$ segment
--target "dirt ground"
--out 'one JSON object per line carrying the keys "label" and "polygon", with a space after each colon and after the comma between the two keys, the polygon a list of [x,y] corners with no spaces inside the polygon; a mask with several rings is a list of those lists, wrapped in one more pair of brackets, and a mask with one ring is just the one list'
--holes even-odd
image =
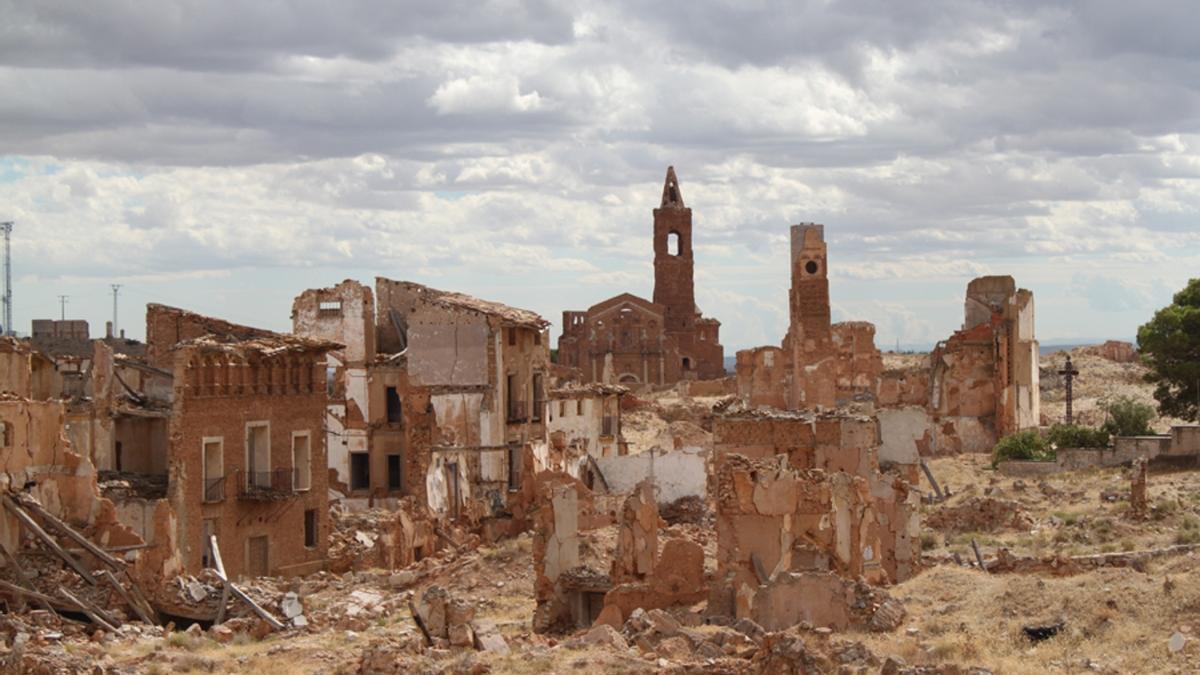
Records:
{"label": "dirt ground", "polygon": [[[1159,548],[1175,545],[1200,543],[1200,473],[1192,471],[1150,473],[1148,480],[1149,518],[1140,521],[1129,514],[1130,470],[1123,468],[1078,471],[1033,478],[1007,477],[990,468],[990,456],[967,455],[933,460],[928,463],[936,479],[953,494],[945,503],[923,506],[922,522],[925,526],[922,543],[927,555],[954,554],[972,556],[971,539],[989,552],[1004,546],[1017,555],[1063,554],[1072,556]],[[979,518],[985,523],[963,523],[962,527],[929,528],[932,517],[942,510],[965,509],[982,503],[986,509],[990,500],[1014,507],[1028,521],[1024,527],[1013,527],[1011,518]],[[929,489],[923,476],[922,486]]]}

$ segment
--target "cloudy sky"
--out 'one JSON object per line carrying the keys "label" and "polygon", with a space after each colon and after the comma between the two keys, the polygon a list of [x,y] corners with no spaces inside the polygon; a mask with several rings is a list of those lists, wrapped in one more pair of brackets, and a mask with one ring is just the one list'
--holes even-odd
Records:
{"label": "cloudy sky", "polygon": [[978,274],[1010,274],[1035,293],[1042,341],[1129,336],[1200,268],[1200,43],[1195,3],[962,1],[769,2],[752,0],[600,3],[595,1],[273,2],[0,0],[0,220],[14,220],[14,324],[27,333],[30,319],[58,317],[63,294],[68,317],[89,319],[97,333],[111,314],[110,283],[121,283],[121,324],[135,337],[144,334],[142,304],[163,302],[275,329],[288,329],[291,298],[305,288],[382,275],[462,291],[536,310],[558,324],[563,309],[583,308],[621,291],[651,294],[651,222],[667,164],[675,165],[695,222],[698,304],[721,321],[726,350],[779,341],[786,328],[788,224],[810,220],[827,225],[835,318],[873,321],[881,346],[935,342],[960,326],[965,283]]}

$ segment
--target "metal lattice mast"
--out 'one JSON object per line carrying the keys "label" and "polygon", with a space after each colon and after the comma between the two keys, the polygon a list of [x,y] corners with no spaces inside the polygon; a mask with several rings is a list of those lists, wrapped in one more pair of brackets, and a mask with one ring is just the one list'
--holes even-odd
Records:
{"label": "metal lattice mast", "polygon": [[13,226],[12,220],[5,222],[0,222],[0,227],[4,235],[4,285],[3,308],[3,325],[2,330],[5,335],[15,335],[12,325],[12,283],[10,238]]}

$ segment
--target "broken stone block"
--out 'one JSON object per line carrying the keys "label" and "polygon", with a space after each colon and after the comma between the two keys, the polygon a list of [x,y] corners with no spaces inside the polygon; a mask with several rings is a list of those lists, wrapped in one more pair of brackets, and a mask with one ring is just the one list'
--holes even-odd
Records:
{"label": "broken stone block", "polygon": [[451,646],[456,647],[464,647],[473,646],[475,641],[475,636],[469,624],[464,623],[449,625],[448,632],[448,639]]}
{"label": "broken stone block", "polygon": [[203,584],[197,581],[192,581],[187,583],[186,588],[189,598],[194,602],[198,603],[203,601],[207,598],[208,594],[207,590]]}
{"label": "broken stone block", "polygon": [[606,624],[599,624],[591,628],[583,637],[581,641],[581,646],[605,646],[620,650],[624,650],[628,648],[628,644],[622,635],[614,628]]}
{"label": "broken stone block", "polygon": [[428,588],[418,597],[414,598],[412,602],[412,611],[432,639],[449,637],[449,624],[447,618],[447,606],[449,599],[447,592],[441,587],[435,585]]}
{"label": "broken stone block", "polygon": [[280,603],[280,610],[286,619],[293,619],[303,613],[303,608],[296,593],[292,592],[288,592],[284,596]]}
{"label": "broken stone block", "polygon": [[615,605],[606,605],[601,611],[593,625],[598,625],[603,624],[611,626],[618,630],[622,627],[621,612],[620,608]]}
{"label": "broken stone block", "polygon": [[646,612],[640,608],[636,608],[631,613],[625,624],[625,630],[627,634],[633,634],[640,633],[650,627]]}
{"label": "broken stone block", "polygon": [[692,652],[691,646],[686,638],[679,636],[665,638],[657,646],[655,652],[661,657],[673,660],[685,660]]}
{"label": "broken stone block", "polygon": [[671,615],[667,612],[661,609],[651,609],[646,615],[650,628],[657,633],[666,636],[673,636],[679,633],[681,627],[678,621]]}
{"label": "broken stone block", "polygon": [[417,578],[417,574],[413,571],[403,570],[390,575],[389,580],[390,588],[397,589],[407,588],[416,582]]}
{"label": "broken stone block", "polygon": [[215,641],[222,644],[227,644],[233,641],[234,633],[230,628],[223,625],[214,625],[209,629],[210,637]]}
{"label": "broken stone block", "polygon": [[743,618],[738,620],[732,625],[732,629],[742,634],[755,641],[760,641],[766,632],[764,628],[750,618]]}
{"label": "broken stone block", "polygon": [[480,621],[472,624],[472,628],[475,636],[475,648],[481,651],[499,654],[508,654],[510,649],[506,641],[496,628],[494,623],[490,621]]}
{"label": "broken stone block", "polygon": [[1180,632],[1176,631],[1170,638],[1168,642],[1168,651],[1173,654],[1182,651],[1186,643],[1186,638]]}

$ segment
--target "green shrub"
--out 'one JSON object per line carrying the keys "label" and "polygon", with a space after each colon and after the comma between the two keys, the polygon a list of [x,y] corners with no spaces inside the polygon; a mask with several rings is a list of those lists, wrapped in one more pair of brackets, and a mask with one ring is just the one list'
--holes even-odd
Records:
{"label": "green shrub", "polygon": [[1113,436],[1136,436],[1154,434],[1150,424],[1156,417],[1154,406],[1140,402],[1129,396],[1119,396],[1102,402],[1101,406],[1108,418],[1102,429]]}
{"label": "green shrub", "polygon": [[995,446],[993,452],[993,467],[1001,461],[1012,460],[1051,461],[1055,460],[1055,454],[1049,443],[1034,430],[1027,430],[1014,433],[1004,437]]}
{"label": "green shrub", "polygon": [[1108,446],[1110,437],[1108,431],[1077,425],[1056,424],[1050,428],[1047,437],[1047,441],[1057,448],[1096,448]]}

